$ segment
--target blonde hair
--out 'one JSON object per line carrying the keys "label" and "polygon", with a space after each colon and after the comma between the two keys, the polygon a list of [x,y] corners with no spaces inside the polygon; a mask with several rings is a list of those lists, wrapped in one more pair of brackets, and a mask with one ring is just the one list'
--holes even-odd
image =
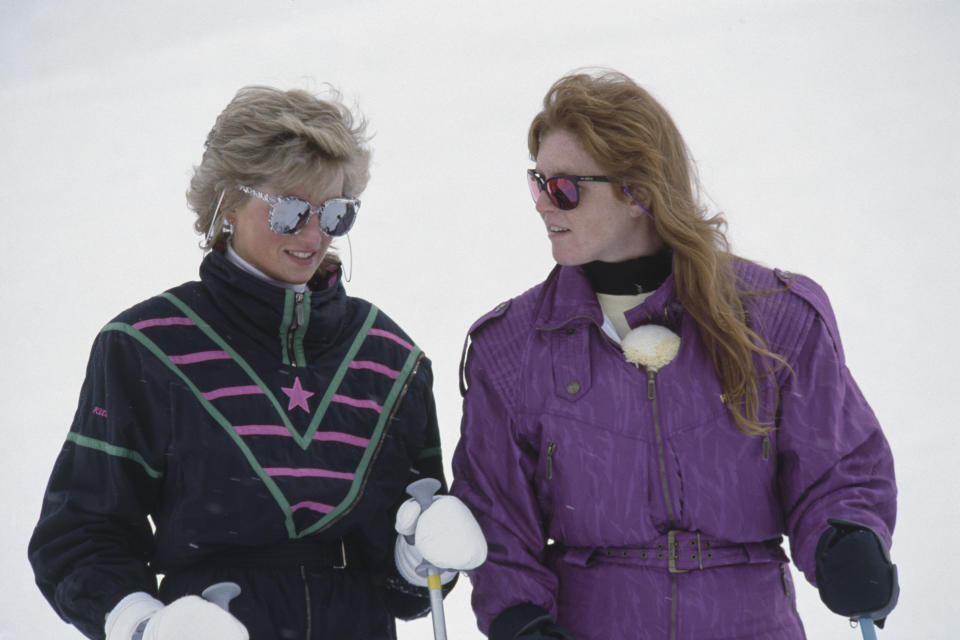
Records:
{"label": "blonde hair", "polygon": [[[780,356],[770,351],[760,336],[748,326],[744,298],[752,293],[738,290],[734,266],[737,258],[730,253],[723,215],[709,216],[699,201],[698,183],[690,153],[670,115],[650,94],[624,74],[606,69],[592,73],[572,73],[555,82],[544,98],[542,111],[535,116],[528,131],[528,149],[535,160],[544,133],[559,128],[573,134],[606,173],[618,198],[627,199],[621,188],[628,187],[632,194],[648,195],[656,232],[673,251],[673,273],[678,299],[696,322],[724,391],[725,402],[740,430],[749,435],[763,435],[771,429],[762,421],[758,381],[786,363]],[[753,358],[772,366],[759,373]],[[767,415],[774,415],[775,407],[765,407]]]}
{"label": "blonde hair", "polygon": [[[325,182],[342,172],[344,197],[356,197],[362,193],[369,179],[370,154],[363,117],[356,117],[341,101],[340,94],[331,88],[329,99],[321,99],[304,90],[283,91],[263,86],[249,86],[240,89],[216,120],[207,137],[201,163],[196,167],[186,195],[189,206],[196,212],[195,231],[205,235],[213,222],[218,203],[221,211],[230,211],[244,204],[250,196],[232,188],[241,185],[259,185],[269,181],[279,188],[290,188],[307,181]],[[217,228],[211,238],[203,243],[204,249],[222,247],[226,237],[222,229]]]}

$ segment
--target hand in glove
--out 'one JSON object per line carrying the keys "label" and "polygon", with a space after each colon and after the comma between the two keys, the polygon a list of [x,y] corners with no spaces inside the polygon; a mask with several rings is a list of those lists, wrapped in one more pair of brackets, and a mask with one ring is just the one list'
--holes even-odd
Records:
{"label": "hand in glove", "polygon": [[[441,582],[448,583],[459,571],[474,569],[486,559],[487,548],[485,539],[479,525],[467,507],[454,495],[433,496],[433,503],[424,511],[415,499],[407,500],[398,510],[395,526],[398,535],[395,550],[395,559],[399,571],[408,582],[420,586],[427,586],[426,571],[418,569],[424,561],[441,570]],[[415,544],[407,542],[411,536]]]}
{"label": "hand in glove", "polygon": [[868,527],[851,521],[829,519],[830,528],[822,534],[816,549],[816,577],[821,599],[833,613],[853,618],[873,618],[881,628],[886,617],[896,605],[899,593],[899,587],[896,567],[890,560],[887,548],[881,537]]}
{"label": "hand in glove", "polygon": [[186,640],[196,638],[207,640],[249,640],[249,634],[244,625],[222,608],[197,596],[184,596],[166,606],[145,592],[137,592],[124,597],[108,615],[105,624],[106,640]]}
{"label": "hand in glove", "polygon": [[573,634],[565,628],[555,623],[551,615],[540,607],[529,603],[523,603],[509,608],[500,613],[492,623],[489,630],[489,640],[575,640]]}
{"label": "hand in glove", "polygon": [[519,636],[515,636],[515,640],[575,640],[573,634],[567,629],[552,622],[545,622],[536,628],[522,632]]}

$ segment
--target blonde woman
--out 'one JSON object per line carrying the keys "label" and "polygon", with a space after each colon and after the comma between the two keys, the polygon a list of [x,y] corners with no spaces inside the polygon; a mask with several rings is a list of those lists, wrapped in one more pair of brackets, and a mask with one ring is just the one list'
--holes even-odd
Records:
{"label": "blonde woman", "polygon": [[[60,616],[88,637],[111,640],[245,640],[395,639],[395,619],[422,616],[430,607],[425,559],[444,571],[438,579],[451,587],[457,570],[476,566],[485,551],[484,540],[468,511],[453,496],[440,496],[422,519],[416,503],[404,502],[407,484],[427,477],[444,484],[429,360],[406,333],[370,302],[347,296],[331,242],[351,230],[368,177],[369,157],[363,125],[335,96],[324,100],[304,91],[251,87],[241,89],[215,122],[187,195],[209,252],[200,264],[200,280],[181,285],[122,312],[96,337],[75,419],[51,476],[29,551],[39,587]],[[459,541],[453,550],[443,537]]]}
{"label": "blonde woman", "polygon": [[527,177],[557,265],[543,283],[500,305],[473,325],[465,358],[462,437],[455,454],[453,492],[473,510],[491,546],[488,563],[471,573],[478,626],[494,640],[569,638],[581,640],[710,638],[782,640],[804,638],[782,536],[788,536],[792,560],[835,612],[865,621],[884,619],[897,600],[896,572],[887,555],[895,518],[896,492],[891,452],[877,422],[847,369],[827,295],[809,278],[759,266],[729,253],[720,216],[708,217],[699,201],[687,147],[667,112],[646,91],[621,73],[603,71],[564,76],[551,87],[529,129],[528,144],[534,164]]}

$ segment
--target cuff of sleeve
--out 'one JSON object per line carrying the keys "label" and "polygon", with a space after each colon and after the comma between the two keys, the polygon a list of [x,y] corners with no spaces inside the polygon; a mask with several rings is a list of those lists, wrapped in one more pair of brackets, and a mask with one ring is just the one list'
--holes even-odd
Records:
{"label": "cuff of sleeve", "polygon": [[135,592],[126,596],[107,614],[104,628],[107,640],[130,640],[140,624],[149,618],[157,611],[164,607],[163,603],[145,592]]}
{"label": "cuff of sleeve", "polygon": [[545,609],[530,603],[522,603],[508,608],[501,612],[491,623],[489,631],[489,640],[512,640],[521,633],[531,631],[543,624],[554,622],[552,617]]}
{"label": "cuff of sleeve", "polygon": [[[396,539],[395,550],[395,562],[398,572],[407,582],[416,586],[428,587],[427,575],[424,569],[422,575],[418,570],[423,563],[423,558],[414,545],[411,545],[399,534]],[[458,575],[458,571],[441,571],[440,576],[442,584],[448,584]]]}

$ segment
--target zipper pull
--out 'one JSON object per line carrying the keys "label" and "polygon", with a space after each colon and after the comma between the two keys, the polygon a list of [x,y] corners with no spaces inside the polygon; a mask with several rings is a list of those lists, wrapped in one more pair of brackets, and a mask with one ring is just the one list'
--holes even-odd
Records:
{"label": "zipper pull", "polygon": [[553,475],[553,456],[557,446],[555,442],[550,442],[547,449],[546,470],[546,478],[548,481],[552,479]]}
{"label": "zipper pull", "polygon": [[655,391],[655,383],[656,371],[648,371],[648,397],[650,400],[654,400],[656,396]]}
{"label": "zipper pull", "polygon": [[295,303],[297,322],[298,327],[304,325],[304,311],[303,307],[304,293],[300,292],[295,294]]}
{"label": "zipper pull", "polygon": [[768,434],[764,434],[762,440],[762,461],[768,461],[770,457],[771,443],[770,438]]}

